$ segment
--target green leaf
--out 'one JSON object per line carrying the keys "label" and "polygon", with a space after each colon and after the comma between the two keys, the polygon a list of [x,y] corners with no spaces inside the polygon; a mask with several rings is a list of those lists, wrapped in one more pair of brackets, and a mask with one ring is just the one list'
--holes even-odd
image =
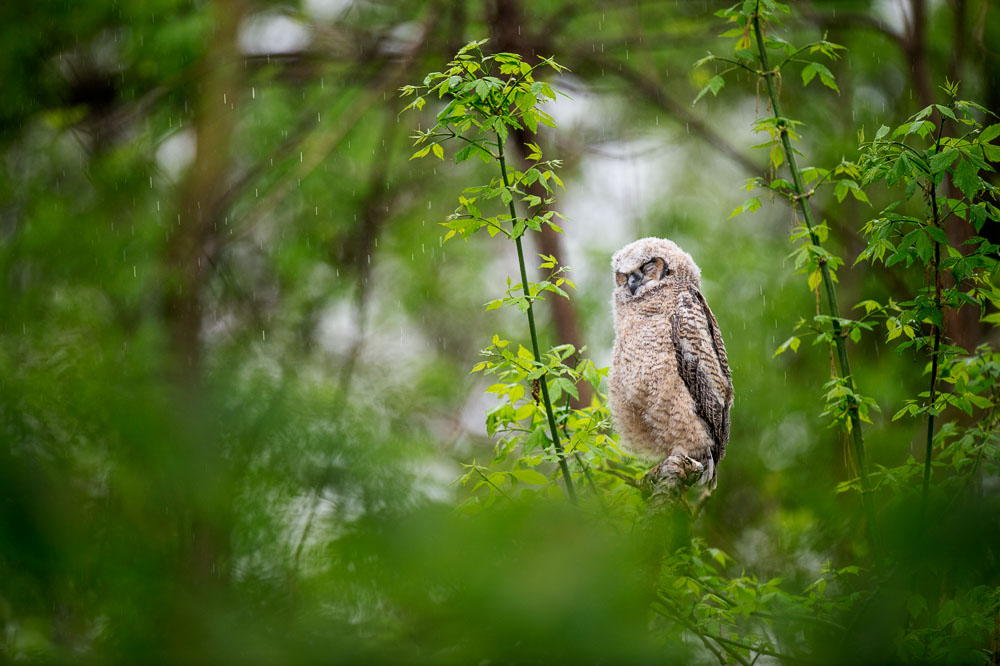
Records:
{"label": "green leaf", "polygon": [[979,141],[982,143],[988,143],[1000,136],[1000,124],[993,124],[983,130],[979,137]]}
{"label": "green leaf", "polygon": [[716,75],[710,79],[707,85],[700,90],[693,103],[696,104],[707,92],[711,91],[714,97],[716,96],[719,90],[725,85],[725,82],[721,75]]}
{"label": "green leaf", "polygon": [[838,202],[842,202],[848,192],[848,188],[847,181],[841,180],[836,182],[835,189],[835,196]]}
{"label": "green leaf", "polygon": [[522,405],[516,409],[512,418],[515,421],[520,421],[533,416],[538,409],[534,402],[529,402]]}
{"label": "green leaf", "polygon": [[959,155],[959,151],[953,149],[949,149],[937,154],[932,155],[928,163],[932,174],[936,174],[948,169]]}
{"label": "green leaf", "polygon": [[537,129],[539,116],[536,109],[532,108],[529,108],[523,113],[522,118],[528,128],[533,134],[537,134]]}
{"label": "green leaf", "polygon": [[744,212],[753,212],[761,207],[761,203],[758,197],[752,197],[745,202],[740,206],[733,210],[729,217],[730,219]]}
{"label": "green leaf", "polygon": [[927,226],[925,228],[935,242],[946,244],[948,243],[947,237],[944,231],[940,227],[932,226]]}
{"label": "green leaf", "polygon": [[808,284],[810,291],[815,291],[819,285],[822,279],[822,275],[821,270],[817,268],[817,269],[811,272],[808,278]]}
{"label": "green leaf", "polygon": [[789,349],[796,353],[801,343],[800,337],[792,336],[782,343],[774,353],[772,357],[776,357]]}
{"label": "green leaf", "polygon": [[518,469],[510,472],[510,474],[521,482],[537,485],[546,485],[549,483],[549,479],[536,470],[530,469]]}
{"label": "green leaf", "polygon": [[457,152],[455,156],[455,163],[459,163],[464,161],[468,159],[478,150],[476,146],[469,144],[464,147]]}
{"label": "green leaf", "polygon": [[918,617],[921,613],[927,609],[927,604],[924,598],[918,594],[914,594],[908,598],[906,604],[907,610],[911,617],[914,618]]}
{"label": "green leaf", "polygon": [[914,166],[906,153],[901,152],[890,172],[886,174],[886,181],[889,186],[893,186],[901,180],[912,174]]}
{"label": "green leaf", "polygon": [[444,155],[442,146],[438,143],[436,143],[431,146],[433,154],[443,161]]}
{"label": "green leaf", "polygon": [[808,62],[801,72],[802,81],[804,86],[807,86],[812,79],[816,76],[817,72],[813,62]]}
{"label": "green leaf", "polygon": [[821,82],[827,87],[839,93],[839,88],[836,83],[834,76],[830,70],[825,66],[819,63],[812,63],[813,67],[819,74]]}
{"label": "green leaf", "polygon": [[982,184],[975,166],[968,159],[964,159],[954,168],[953,179],[954,184],[971,200],[981,188]]}

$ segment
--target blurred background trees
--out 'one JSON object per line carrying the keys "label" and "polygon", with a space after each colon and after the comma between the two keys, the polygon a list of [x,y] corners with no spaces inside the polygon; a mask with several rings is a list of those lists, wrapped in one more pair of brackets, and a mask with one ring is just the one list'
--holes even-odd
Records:
{"label": "blurred background trees", "polygon": [[[493,457],[482,414],[493,405],[483,378],[468,372],[492,336],[523,340],[517,312],[483,312],[517,261],[480,237],[441,245],[442,226],[475,163],[410,159],[413,125],[432,126],[434,110],[401,119],[397,88],[442,67],[467,40],[489,37],[491,49],[555,57],[572,72],[549,82],[566,95],[549,108],[561,129],[517,136],[513,151],[530,139],[564,162],[563,235],[545,232],[528,254],[554,255],[574,269],[574,300],[550,299],[539,308],[545,343],[571,342],[604,367],[612,341],[608,263],[612,251],[644,234],[671,237],[704,269],[704,290],[725,334],[736,392],[732,440],[716,492],[693,528],[700,539],[736,559],[730,568],[802,590],[824,569],[869,561],[857,501],[833,491],[852,475],[846,439],[819,416],[829,354],[822,344],[771,360],[776,347],[818,306],[788,257],[793,213],[779,202],[730,220],[746,178],[768,174],[768,159],[749,127],[768,102],[749,77],[690,105],[713,72],[691,66],[709,50],[720,51],[718,6],[708,2],[420,1],[125,0],[76,3],[48,0],[0,7],[0,147],[0,656],[58,661],[168,660],[401,662],[710,660],[716,657],[689,635],[648,632],[643,593],[624,569],[632,556],[631,525],[590,522],[557,501],[519,504],[463,521],[453,514],[462,462]],[[825,35],[848,49],[832,67],[841,92],[785,81],[780,90],[787,114],[803,122],[805,163],[827,167],[857,156],[857,130],[893,126],[942,96],[944,78],[961,82],[960,96],[1000,111],[1000,10],[992,0],[797,2],[781,36],[799,44]],[[866,434],[872,464],[892,467],[924,454],[917,422],[889,418],[924,387],[924,360],[883,345],[880,336],[852,351],[857,381],[883,408]],[[970,578],[968,591],[988,619],[997,580],[996,477],[986,477],[983,503],[949,516],[929,541],[887,536]],[[849,267],[865,246],[860,229],[894,195],[875,188],[871,206],[823,192],[813,201],[847,267],[840,272],[842,307],[865,299],[906,300],[924,284],[922,272]],[[898,653],[896,606],[857,629],[858,645],[815,642],[817,653],[832,662],[855,649],[879,660]],[[945,335],[968,350],[997,342],[995,330],[967,307],[945,320]],[[963,630],[961,605],[947,624],[979,657],[997,659],[996,630],[972,619]],[[947,231],[956,247],[975,233],[957,220]],[[884,495],[884,523],[903,524]],[[997,242],[995,219],[981,233]]]}

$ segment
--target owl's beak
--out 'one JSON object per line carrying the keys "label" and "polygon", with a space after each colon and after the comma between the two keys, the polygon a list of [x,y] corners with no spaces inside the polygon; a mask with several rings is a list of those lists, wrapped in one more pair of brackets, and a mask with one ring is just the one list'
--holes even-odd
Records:
{"label": "owl's beak", "polygon": [[638,272],[634,272],[629,274],[627,286],[631,294],[634,295],[637,290],[641,285],[644,280],[644,276]]}

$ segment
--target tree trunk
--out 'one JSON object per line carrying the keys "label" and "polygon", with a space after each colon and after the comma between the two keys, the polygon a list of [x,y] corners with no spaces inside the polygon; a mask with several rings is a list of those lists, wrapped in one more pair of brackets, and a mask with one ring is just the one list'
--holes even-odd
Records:
{"label": "tree trunk", "polygon": [[243,67],[237,47],[237,31],[247,8],[243,0],[215,0],[215,27],[201,65],[204,77],[200,84],[193,122],[196,139],[196,158],[179,190],[176,219],[172,221],[166,244],[163,313],[167,339],[167,368],[179,425],[176,455],[183,461],[184,479],[171,479],[179,494],[179,530],[184,571],[192,598],[219,588],[227,580],[229,552],[228,523],[229,505],[224,465],[217,437],[213,437],[204,378],[204,349],[201,334],[204,311],[202,295],[211,273],[207,258],[211,254],[230,167],[230,147],[241,92]]}
{"label": "tree trunk", "polygon": [[[494,48],[498,51],[517,53],[528,63],[536,62],[536,56],[540,51],[539,46],[525,29],[524,13],[520,0],[492,0],[488,6],[488,21],[491,28],[491,37]],[[547,298],[557,339],[560,344],[572,344],[577,351],[583,346],[577,315],[571,301],[551,294]],[[559,264],[563,263],[563,254],[560,234],[544,225],[540,233],[533,236],[537,241],[538,253],[554,256]],[[529,153],[524,143],[530,140],[537,142],[537,138],[529,137],[527,130],[521,129],[513,133],[521,169],[528,167],[527,157]],[[572,401],[572,406],[576,408],[590,405],[592,394],[589,384],[582,382],[578,384],[579,398]],[[547,195],[543,187],[537,182],[529,188],[529,192],[544,199]]]}

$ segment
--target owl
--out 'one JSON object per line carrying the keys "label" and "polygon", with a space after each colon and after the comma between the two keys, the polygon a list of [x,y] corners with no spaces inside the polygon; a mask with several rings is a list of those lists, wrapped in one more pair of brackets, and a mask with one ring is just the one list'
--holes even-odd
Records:
{"label": "owl", "polygon": [[733,387],[724,344],[717,321],[700,291],[700,270],[689,255],[670,240],[650,237],[637,240],[618,251],[611,260],[615,281],[612,301],[615,337],[609,380],[610,405],[614,423],[626,446],[642,457],[661,459],[680,454],[701,466],[700,482],[713,488],[716,482],[717,467],[725,452],[730,433],[730,410],[733,400]]}

